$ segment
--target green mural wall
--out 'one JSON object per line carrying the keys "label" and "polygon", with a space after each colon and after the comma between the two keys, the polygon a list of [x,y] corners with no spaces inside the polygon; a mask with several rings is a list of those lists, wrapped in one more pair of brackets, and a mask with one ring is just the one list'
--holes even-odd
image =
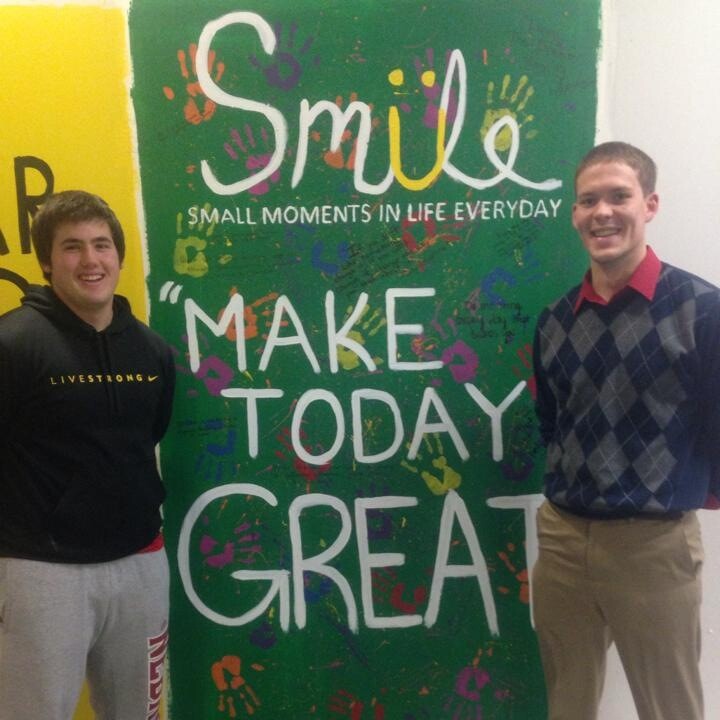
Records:
{"label": "green mural wall", "polygon": [[600,0],[313,1],[197,2],[134,0],[129,16],[143,201],[148,233],[151,322],[175,348],[179,378],[176,413],[161,455],[169,496],[165,508],[167,543],[174,569],[170,663],[172,720],[227,717],[416,720],[546,717],[543,684],[532,624],[528,572],[535,556],[534,525],[543,460],[532,407],[531,347],[534,319],[541,308],[581,275],[583,260],[569,222],[574,164],[594,138]]}

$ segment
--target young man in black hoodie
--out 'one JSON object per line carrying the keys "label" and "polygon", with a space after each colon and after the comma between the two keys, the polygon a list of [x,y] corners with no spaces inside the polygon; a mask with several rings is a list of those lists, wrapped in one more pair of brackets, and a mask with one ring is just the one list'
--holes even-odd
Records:
{"label": "young man in black hoodie", "polygon": [[49,286],[30,286],[20,307],[0,317],[0,720],[71,719],[85,677],[89,684],[93,708],[99,720],[150,720],[159,716],[168,615],[168,565],[162,542],[160,508],[165,493],[156,467],[155,448],[169,424],[174,386],[174,364],[169,346],[133,316],[126,298],[114,295],[125,251],[124,234],[115,214],[100,197],[81,191],[67,191],[52,196],[37,213],[32,226],[33,245]]}

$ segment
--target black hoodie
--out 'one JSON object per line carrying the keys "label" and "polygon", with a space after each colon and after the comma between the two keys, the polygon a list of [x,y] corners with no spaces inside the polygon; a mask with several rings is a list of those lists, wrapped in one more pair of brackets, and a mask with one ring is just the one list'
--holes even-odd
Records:
{"label": "black hoodie", "polygon": [[115,296],[111,325],[100,333],[75,315],[48,287],[30,286],[20,307],[0,317],[0,556],[59,562],[91,563],[112,560],[140,551],[154,540],[160,530],[160,506],[165,494],[156,466],[155,448],[169,424],[174,386],[174,365],[171,350],[161,338],[133,316],[126,298]]}

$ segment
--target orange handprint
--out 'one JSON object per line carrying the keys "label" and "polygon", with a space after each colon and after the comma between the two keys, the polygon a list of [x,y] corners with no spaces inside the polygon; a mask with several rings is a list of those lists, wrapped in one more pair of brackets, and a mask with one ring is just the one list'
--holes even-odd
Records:
{"label": "orange handprint", "polygon": [[[218,711],[227,712],[230,718],[237,718],[237,711],[235,704],[235,694],[239,697],[248,715],[253,715],[261,703],[254,691],[241,674],[242,662],[238,656],[232,655],[226,655],[212,665],[211,674],[214,684],[220,693],[218,705]],[[263,670],[262,666],[254,664],[252,669]],[[225,673],[229,673],[229,683]]]}
{"label": "orange handprint", "polygon": [[[184,116],[186,121],[192,124],[197,125],[210,120],[214,115],[216,108],[216,104],[204,95],[197,77],[196,64],[197,44],[190,43],[187,54],[183,49],[178,49],[177,56],[182,77],[187,81],[186,90],[189,97],[184,107]],[[215,64],[216,56],[214,51],[210,51],[208,58],[209,73],[215,72],[214,82],[219,82],[225,70],[225,64],[219,61]],[[174,100],[175,92],[168,86],[164,86],[163,91],[168,100]],[[191,63],[188,68],[188,54]],[[198,104],[202,103],[202,110]]]}

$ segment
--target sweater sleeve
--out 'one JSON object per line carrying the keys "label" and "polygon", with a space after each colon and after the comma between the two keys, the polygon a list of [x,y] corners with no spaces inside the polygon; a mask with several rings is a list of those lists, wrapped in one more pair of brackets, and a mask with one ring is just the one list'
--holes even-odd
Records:
{"label": "sweater sleeve", "polygon": [[720,508],[720,293],[713,296],[711,304],[703,310],[696,333],[698,357],[697,364],[699,395],[701,414],[699,447],[709,457],[713,470],[711,479],[710,494],[706,507]]}
{"label": "sweater sleeve", "polygon": [[547,374],[541,359],[541,327],[545,314],[540,316],[535,332],[533,351],[533,364],[537,390],[535,409],[539,421],[540,433],[544,446],[548,445],[555,433],[556,425],[556,400],[547,381]]}

